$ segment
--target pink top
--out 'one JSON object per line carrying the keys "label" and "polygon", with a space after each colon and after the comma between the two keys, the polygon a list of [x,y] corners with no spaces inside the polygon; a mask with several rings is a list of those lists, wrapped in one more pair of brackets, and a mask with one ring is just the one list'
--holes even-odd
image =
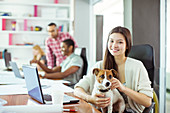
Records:
{"label": "pink top", "polygon": [[72,36],[68,33],[58,32],[58,35],[56,39],[52,38],[53,37],[48,37],[45,43],[46,47],[46,53],[47,61],[47,65],[51,67],[51,68],[54,67],[54,58],[53,54],[55,54],[56,58],[56,66],[60,66],[61,63],[63,63],[61,62],[67,58],[61,54],[61,48],[60,46],[61,42],[65,40],[66,39],[72,39],[74,41],[75,45],[75,47],[79,47],[78,46]]}

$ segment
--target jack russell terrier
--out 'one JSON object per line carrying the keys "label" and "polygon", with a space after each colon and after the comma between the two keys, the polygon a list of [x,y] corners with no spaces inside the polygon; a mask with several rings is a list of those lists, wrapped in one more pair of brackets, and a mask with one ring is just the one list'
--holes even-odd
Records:
{"label": "jack russell terrier", "polygon": [[93,73],[96,77],[96,79],[92,93],[93,97],[96,94],[104,94],[106,98],[107,97],[110,97],[111,99],[110,106],[109,104],[108,108],[101,109],[103,113],[106,113],[104,112],[108,111],[108,113],[112,113],[113,109],[113,104],[117,105],[116,106],[116,109],[114,106],[114,111],[118,111],[118,113],[123,113],[125,109],[125,103],[123,98],[120,94],[118,90],[116,89],[111,90],[111,80],[113,77],[117,77],[117,71],[113,70],[115,69],[107,70],[103,70],[98,68],[94,68],[96,69],[93,69]]}

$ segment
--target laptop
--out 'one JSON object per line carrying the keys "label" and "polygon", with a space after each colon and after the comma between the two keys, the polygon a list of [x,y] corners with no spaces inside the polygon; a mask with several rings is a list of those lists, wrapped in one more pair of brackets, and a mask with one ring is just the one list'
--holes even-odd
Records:
{"label": "laptop", "polygon": [[[29,96],[42,104],[50,104],[48,103],[52,104],[52,100],[51,95],[47,94],[43,95],[42,88],[40,81],[39,74],[38,76],[38,71],[36,67],[27,65],[24,65],[22,66],[25,78],[26,84],[26,85],[28,92]],[[63,103],[64,104],[76,103],[79,102],[79,99],[69,96],[64,94],[64,98]]]}
{"label": "laptop", "polygon": [[9,62],[11,66],[14,73],[15,77],[20,78],[22,78],[23,80],[24,76],[24,75],[20,73],[20,71],[16,63],[17,62],[13,62],[11,61]]}

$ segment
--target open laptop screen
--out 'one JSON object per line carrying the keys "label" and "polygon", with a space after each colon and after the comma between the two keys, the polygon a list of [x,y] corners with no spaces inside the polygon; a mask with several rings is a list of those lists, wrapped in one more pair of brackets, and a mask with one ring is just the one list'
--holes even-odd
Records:
{"label": "open laptop screen", "polygon": [[22,76],[17,65],[16,62],[14,62],[10,61],[10,64],[14,73],[15,77],[20,78],[24,78],[23,74]]}
{"label": "open laptop screen", "polygon": [[28,94],[33,98],[41,103],[45,104],[43,103],[45,103],[42,94],[43,96],[41,87],[40,82],[40,80],[38,76],[38,71],[36,67],[32,66],[28,66],[24,65],[26,66],[22,66],[25,78],[27,90],[28,90]]}

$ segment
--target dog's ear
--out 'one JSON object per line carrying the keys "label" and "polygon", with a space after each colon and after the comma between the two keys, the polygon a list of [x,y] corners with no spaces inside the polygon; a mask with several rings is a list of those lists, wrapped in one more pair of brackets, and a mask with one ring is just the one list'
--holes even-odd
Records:
{"label": "dog's ear", "polygon": [[97,76],[100,70],[99,68],[94,68],[93,70],[93,74],[95,74]]}
{"label": "dog's ear", "polygon": [[112,69],[111,70],[112,72],[114,77],[117,78],[118,78],[118,74],[116,70]]}

